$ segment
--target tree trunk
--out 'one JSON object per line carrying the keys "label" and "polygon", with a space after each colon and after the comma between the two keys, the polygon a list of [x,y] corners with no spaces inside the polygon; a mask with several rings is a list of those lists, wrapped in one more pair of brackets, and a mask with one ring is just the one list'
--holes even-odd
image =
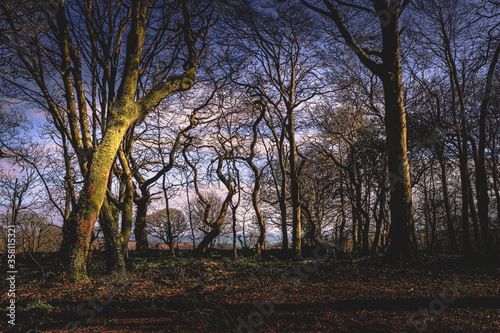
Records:
{"label": "tree trunk", "polygon": [[304,227],[306,227],[304,240],[305,244],[305,245],[312,246],[318,243],[316,236],[317,234],[316,222],[315,219],[309,209],[307,205],[308,204],[302,203],[302,212],[307,218],[308,224]]}
{"label": "tree trunk", "polygon": [[209,233],[207,233],[194,252],[194,257],[198,257],[196,258],[202,257],[206,250],[213,242],[220,233],[220,229],[214,228],[212,228]]}
{"label": "tree trunk", "polygon": [[124,208],[122,212],[121,238],[122,252],[123,254],[127,253],[128,249],[128,245],[131,233],[133,221],[133,198],[131,194],[126,194],[123,202]]}
{"label": "tree trunk", "polygon": [[192,215],[191,202],[189,196],[189,188],[190,187],[186,186],[186,194],[188,211],[188,215],[190,228],[192,240],[193,251],[195,250],[196,246],[196,240]]}
{"label": "tree trunk", "polygon": [[391,185],[391,198],[390,202],[391,220],[391,225],[389,234],[390,244],[387,258],[389,262],[395,262],[401,260],[411,263],[420,263],[417,247],[415,228],[414,224],[410,175],[407,157],[406,117],[402,92],[402,71],[400,62],[399,17],[409,1],[403,7],[400,1],[392,1],[376,0],[372,1],[376,13],[386,13],[385,18],[380,17],[380,25],[382,33],[382,50],[379,54],[383,63],[378,63],[366,54],[364,49],[358,45],[346,25],[341,13],[335,4],[330,1],[323,1],[327,10],[316,7],[305,0],[300,0],[305,6],[326,16],[334,22],[346,43],[354,52],[364,66],[381,78],[383,84],[385,108],[386,144],[388,159],[388,169]]}
{"label": "tree trunk", "polygon": [[260,174],[254,170],[254,173],[256,178],[253,192],[252,193],[252,202],[256,216],[258,225],[260,232],[259,237],[255,246],[257,256],[261,256],[263,247],[264,247],[266,236],[266,228],[262,214],[258,202],[258,195],[260,188]]}
{"label": "tree trunk", "polygon": [[386,197],[385,186],[382,186],[380,190],[379,197],[377,201],[379,204],[379,211],[376,215],[376,209],[373,210],[374,216],[376,223],[376,229],[371,249],[372,252],[378,252],[381,245],[380,243],[381,239],[381,231],[383,223],[386,218]]}
{"label": "tree trunk", "polygon": [[431,198],[432,215],[431,224],[431,235],[430,250],[432,254],[434,251],[436,241],[437,237],[437,209],[436,200],[433,198]]}
{"label": "tree trunk", "polygon": [[357,228],[359,215],[356,207],[355,196],[354,186],[351,181],[350,186],[350,193],[351,211],[352,233],[352,247],[351,251],[354,252],[356,249],[358,245],[358,237]]}
{"label": "tree trunk", "polygon": [[474,240],[476,251],[480,252],[481,250],[481,239],[479,229],[479,222],[474,203],[474,196],[470,178],[469,176],[468,179],[467,183],[468,189],[468,199],[471,219],[472,219],[473,232],[474,236]]}
{"label": "tree trunk", "polygon": [[447,228],[448,232],[448,235],[451,247],[453,253],[458,253],[458,249],[455,230],[453,224],[449,199],[448,184],[446,174],[446,163],[443,156],[439,156],[439,160],[441,171],[441,181],[443,193],[443,198],[445,207]]}
{"label": "tree trunk", "polygon": [[166,209],[167,227],[167,233],[168,245],[172,256],[175,256],[174,241],[174,237],[172,231],[172,224],[170,211],[169,204],[169,200],[167,196],[166,190],[163,191],[165,191],[165,195],[166,205],[165,204]]}
{"label": "tree trunk", "polygon": [[[362,236],[362,252],[366,255],[369,251],[369,236],[370,222],[370,218],[369,211],[368,211],[363,208],[362,211],[361,210],[364,220],[364,222]],[[369,182],[367,184],[365,202],[365,206],[368,210],[370,204],[369,199],[369,195],[371,191],[370,185]]]}
{"label": "tree trunk", "polygon": [[232,207],[232,213],[233,221],[232,225],[233,241],[233,245],[232,243],[233,249],[233,258],[236,259],[238,255],[237,252],[237,243],[236,220],[236,207]]}
{"label": "tree trunk", "polygon": [[434,167],[434,163],[432,163],[430,167],[430,180],[431,192],[429,196],[430,202],[430,204],[432,208],[431,231],[431,239],[430,250],[432,254],[435,250],[435,246],[437,238],[437,212],[438,210],[436,200],[436,189],[435,184]]}
{"label": "tree trunk", "polygon": [[255,179],[254,182],[254,187],[252,193],[252,203],[256,216],[257,222],[260,232],[259,237],[255,246],[257,256],[261,256],[266,237],[266,228],[262,214],[259,205],[258,200],[258,196],[260,191],[261,183],[261,175],[260,171],[253,161],[255,154],[255,148],[258,138],[258,134],[257,127],[264,117],[266,109],[260,101],[261,108],[261,112],[259,116],[254,123],[252,127],[253,134],[253,138],[250,149],[250,154],[246,160],[248,165],[250,166],[254,174]]}
{"label": "tree trunk", "polygon": [[301,215],[300,198],[299,181],[297,169],[297,148],[295,140],[295,130],[293,109],[289,108],[288,113],[288,122],[287,127],[289,144],[290,148],[289,154],[290,172],[291,188],[292,210],[292,253],[294,258],[302,258],[301,248],[302,246],[301,227]]}
{"label": "tree trunk", "polygon": [[148,242],[146,230],[146,223],[147,213],[148,207],[150,203],[150,195],[147,190],[147,193],[143,192],[142,197],[135,200],[137,206],[135,223],[134,232],[136,243],[136,251],[144,251],[148,249]]}
{"label": "tree trunk", "polygon": [[343,170],[340,170],[340,188],[341,210],[341,224],[339,228],[339,233],[338,240],[340,248],[342,249],[344,244],[344,231],[346,223],[347,218],[346,215],[345,200],[344,181],[344,175]]}
{"label": "tree trunk", "polygon": [[[481,105],[479,123],[479,143],[476,166],[476,187],[479,217],[484,246],[486,255],[489,260],[492,261],[496,259],[493,243],[490,232],[489,224],[488,203],[489,205],[488,184],[485,159],[486,141],[486,122],[489,99],[490,101],[493,79],[493,75],[495,68],[500,56],[500,43],[496,48],[490,65],[488,71],[485,90],[485,94]],[[500,215],[496,217],[500,220]]]}
{"label": "tree trunk", "polygon": [[[371,249],[372,252],[378,252],[379,248],[380,236],[383,222],[386,216],[386,208],[385,210],[386,202],[386,191],[387,163],[387,152],[385,149],[384,156],[384,162],[383,166],[382,173],[379,183],[379,189],[380,191],[373,210],[373,216],[376,222],[376,229]],[[379,212],[377,216],[376,210],[377,202],[379,205]]]}
{"label": "tree trunk", "polygon": [[123,120],[115,124],[111,123],[104,135],[102,142],[97,148],[93,156],[84,185],[79,198],[77,205],[73,210],[68,221],[63,225],[63,239],[61,244],[60,253],[61,259],[63,263],[67,268],[69,277],[75,281],[88,279],[86,266],[91,234],[96,221],[102,206],[107,187],[109,174],[119,146],[124,134],[131,123]]}
{"label": "tree trunk", "polygon": [[122,211],[121,239],[122,251],[124,255],[128,252],[128,244],[132,228],[133,220],[133,204],[134,188],[134,184],[132,180],[132,175],[127,158],[130,154],[125,155],[123,149],[119,149],[118,154],[118,158],[122,167],[122,173],[120,177],[121,185],[121,189],[120,198],[123,204]]}
{"label": "tree trunk", "polygon": [[[199,257],[203,256],[208,246],[213,243],[213,242],[220,233],[225,217],[228,208],[230,204],[235,193],[235,189],[232,183],[231,179],[227,179],[222,173],[223,163],[224,160],[229,157],[227,153],[225,156],[220,156],[217,169],[217,176],[223,183],[227,189],[228,193],[223,203],[220,211],[216,221],[208,224],[208,210],[205,211],[205,219],[207,220],[207,224],[210,225],[212,230],[206,235],[202,241],[194,251],[194,256]],[[202,201],[206,201],[202,196],[197,185],[197,169],[195,172],[195,186],[198,196]],[[195,170],[195,166],[188,160],[185,154],[185,159],[192,169]]]}
{"label": "tree trunk", "polygon": [[472,248],[470,236],[469,221],[469,212],[468,187],[467,182],[468,182],[467,159],[466,153],[467,151],[467,143],[462,144],[463,138],[462,132],[459,132],[458,136],[459,156],[461,180],[462,207],[462,229],[463,247],[463,251],[465,256],[470,256],[472,253]]}
{"label": "tree trunk", "polygon": [[117,273],[121,273],[125,272],[125,268],[121,243],[117,220],[113,217],[110,203],[106,200],[104,200],[100,212],[99,221],[103,231],[105,242],[105,254],[107,270],[108,274]]}
{"label": "tree trunk", "polygon": [[220,233],[222,224],[224,221],[227,210],[233,194],[234,193],[230,190],[222,206],[221,211],[217,220],[213,223],[212,230],[207,234],[205,236],[196,249],[195,248],[194,255],[196,257],[202,257],[209,245],[213,243],[213,242]]}
{"label": "tree trunk", "polygon": [[[399,57],[399,47],[398,26],[397,21],[394,25],[394,31],[384,32],[384,44],[394,43],[393,47],[388,47],[394,53],[386,52],[386,46],[384,45],[384,64],[387,71],[383,78],[385,109],[386,140],[388,159],[388,167],[391,189],[390,209],[391,213],[391,224],[389,232],[389,248],[387,256],[388,260],[393,263],[401,260],[410,263],[420,263],[420,259],[418,254],[413,212],[412,198],[409,167],[407,157],[407,142],[406,117],[402,93],[402,72]],[[385,36],[390,32],[391,36]]]}
{"label": "tree trunk", "polygon": [[[281,191],[281,195],[279,199],[279,203],[281,216],[281,220],[282,242],[282,250],[285,257],[288,253],[288,247],[289,243],[287,229],[287,217],[286,194],[286,181],[285,179],[282,183]],[[284,175],[283,178],[285,178]]]}
{"label": "tree trunk", "polygon": [[430,212],[429,197],[427,183],[426,179],[425,178],[423,182],[424,184],[423,188],[424,194],[424,209],[425,229],[425,237],[426,251],[430,251],[429,233],[430,217]]}
{"label": "tree trunk", "polygon": [[493,186],[495,194],[496,199],[497,213],[497,221],[500,221],[500,183],[498,174],[497,169],[497,159],[496,159],[494,151],[492,153],[493,157],[492,158],[492,170]]}

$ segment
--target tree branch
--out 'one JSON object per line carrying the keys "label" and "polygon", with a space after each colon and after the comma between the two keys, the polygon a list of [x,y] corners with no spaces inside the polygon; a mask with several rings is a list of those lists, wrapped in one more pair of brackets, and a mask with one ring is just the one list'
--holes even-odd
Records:
{"label": "tree branch", "polygon": [[312,5],[305,0],[300,0],[302,4],[311,9],[328,17],[333,20],[342,36],[345,42],[355,53],[363,64],[376,75],[380,76],[380,65],[376,62],[370,59],[360,46],[356,43],[346,26],[344,22],[341,14],[337,7],[329,0],[323,0],[324,3],[328,10],[329,11],[325,11],[317,7]]}

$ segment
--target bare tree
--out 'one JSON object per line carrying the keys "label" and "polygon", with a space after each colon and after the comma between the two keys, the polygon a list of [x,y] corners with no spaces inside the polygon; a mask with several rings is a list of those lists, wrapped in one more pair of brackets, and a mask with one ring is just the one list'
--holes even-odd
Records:
{"label": "bare tree", "polygon": [[[61,247],[61,258],[65,263],[70,276],[75,280],[86,279],[86,261],[91,230],[98,217],[104,200],[113,163],[123,137],[132,125],[142,122],[156,104],[172,93],[189,89],[193,85],[196,75],[196,65],[202,53],[203,47],[197,50],[197,41],[204,38],[207,25],[204,15],[207,8],[206,4],[184,1],[165,2],[161,1],[133,1],[130,7],[119,1],[105,8],[94,7],[93,2],[84,0],[73,3],[54,2],[53,7],[40,9],[25,2],[3,2],[0,8],[3,21],[10,29],[12,38],[3,38],[6,45],[10,45],[14,51],[7,55],[12,62],[25,70],[12,72],[5,68],[2,72],[2,78],[16,88],[16,94],[27,98],[49,112],[57,129],[67,137],[78,157],[81,171],[84,176],[85,182],[77,203],[64,226],[64,238]],[[103,218],[103,228],[115,249],[113,253],[114,269],[123,270],[117,227],[109,219]],[[41,23],[30,21],[30,13],[41,11],[45,18],[44,25],[28,31],[25,29]],[[109,14],[115,19],[109,29],[98,29],[104,24],[109,23],[100,16]],[[92,141],[91,129],[96,135],[98,122],[101,127],[102,139]],[[88,85],[83,75],[87,69],[93,74],[94,80]],[[97,89],[91,89],[100,87],[100,117],[97,116]],[[53,94],[59,89],[52,89],[51,85],[60,86],[64,93],[60,96]],[[111,36],[112,46],[102,40],[107,40],[106,30]],[[156,61],[156,55],[162,53],[166,61]],[[122,37],[126,34],[126,44],[122,50]],[[93,123],[89,124],[89,114],[93,115]],[[192,6],[199,6],[199,11],[192,11]],[[103,212],[104,216],[111,216],[110,212]],[[197,21],[194,29],[192,19]]]}
{"label": "bare tree", "polygon": [[[212,207],[212,204],[218,201],[221,202],[220,198],[210,200],[207,196],[203,195],[199,188],[198,179],[198,168],[193,164],[189,158],[185,147],[183,151],[184,159],[189,166],[193,170],[194,176],[194,187],[199,203],[198,207],[202,208],[197,215],[201,217],[202,225],[209,228],[206,232],[205,236],[193,253],[196,256],[202,256],[205,252],[207,248],[221,232],[226,216],[227,210],[235,193],[235,189],[233,184],[233,180],[229,175],[229,178],[224,175],[223,169],[224,161],[230,158],[229,152],[225,151],[217,157],[216,162],[217,160],[216,174],[219,179],[227,189],[227,195],[221,203],[220,208]],[[210,213],[213,217],[211,218]]]}
{"label": "bare tree", "polygon": [[[318,37],[312,28],[313,22],[309,13],[300,10],[298,5],[291,2],[275,7],[278,17],[273,17],[263,9],[259,9],[255,4],[248,2],[234,11],[234,15],[228,18],[224,25],[230,29],[231,35],[227,52],[246,55],[246,58],[237,58],[240,62],[231,66],[241,66],[242,71],[234,77],[234,84],[248,91],[249,95],[260,99],[267,104],[268,116],[275,118],[281,134],[274,133],[273,136],[280,160],[285,158],[282,141],[286,139],[288,147],[288,169],[281,169],[282,179],[289,178],[292,218],[292,242],[293,256],[301,257],[301,207],[299,178],[300,160],[297,136],[297,113],[301,106],[318,95],[330,90],[330,86],[327,90],[321,74],[324,64],[324,58],[315,43]],[[232,55],[228,60],[232,62],[236,56]]]}
{"label": "bare tree", "polygon": [[[418,0],[416,4],[416,11],[414,27],[415,33],[422,39],[417,42],[421,49],[422,56],[432,50],[434,57],[448,78],[451,95],[451,117],[461,120],[440,125],[453,130],[456,138],[459,158],[462,190],[462,232],[465,255],[470,255],[473,250],[470,238],[469,218],[472,217],[475,242],[479,250],[481,243],[479,228],[481,229],[482,241],[487,257],[491,259],[495,258],[489,227],[489,209],[488,180],[485,155],[487,142],[487,123],[492,122],[488,106],[491,95],[493,73],[500,54],[500,47],[498,43],[498,24],[478,15],[488,4],[479,5],[474,3],[460,0],[449,0],[440,2]],[[472,181],[469,169],[469,150],[471,150],[475,168],[475,184],[477,204],[477,215],[473,195]],[[480,104],[465,97],[474,93],[475,89],[484,91]],[[481,82],[481,88],[476,88],[477,83],[472,80],[478,76],[486,78]],[[487,31],[486,37],[478,34],[479,27]],[[421,82],[426,89],[430,91],[429,82]],[[474,128],[475,117],[477,117],[478,129]],[[425,61],[430,61],[427,55]]]}
{"label": "bare tree", "polygon": [[25,141],[20,135],[30,127],[30,123],[26,120],[26,115],[15,110],[8,110],[6,104],[8,103],[0,103],[0,159],[9,157],[12,158],[16,156],[19,149],[19,145]]}
{"label": "bare tree", "polygon": [[[390,205],[391,215],[390,242],[388,254],[388,258],[391,262],[402,260],[414,263],[420,262],[417,247],[413,213],[410,177],[407,155],[406,116],[404,105],[402,75],[402,69],[400,61],[400,18],[406,8],[412,0],[397,0],[393,1],[377,0],[371,1],[372,8],[367,7],[357,1],[334,1],[326,0],[313,2],[305,0],[300,0],[306,7],[330,19],[336,26],[344,43],[353,50],[360,62],[381,79],[384,91],[386,140],[388,160],[388,169],[391,185],[391,196]],[[370,36],[364,36],[364,40],[376,41],[375,45],[369,46],[381,48],[377,49],[362,46],[363,38],[355,39],[353,28],[346,24],[346,13],[356,13],[358,19],[371,23],[373,27],[378,26],[380,33],[371,32]],[[378,18],[379,24],[374,23],[374,18]]]}
{"label": "bare tree", "polygon": [[169,213],[164,209],[155,212],[147,216],[147,226],[148,234],[152,236],[160,239],[169,246],[169,250],[174,254],[174,243],[179,238],[183,236],[188,229],[188,224],[183,213],[179,210],[174,208],[169,208]]}

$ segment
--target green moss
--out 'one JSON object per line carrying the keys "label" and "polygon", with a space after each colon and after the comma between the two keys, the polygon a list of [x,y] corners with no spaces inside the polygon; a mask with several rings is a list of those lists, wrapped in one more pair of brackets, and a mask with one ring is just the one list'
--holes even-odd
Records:
{"label": "green moss", "polygon": [[52,305],[39,299],[35,301],[27,304],[26,307],[20,307],[19,310],[21,312],[44,314],[45,314],[53,310],[54,308]]}

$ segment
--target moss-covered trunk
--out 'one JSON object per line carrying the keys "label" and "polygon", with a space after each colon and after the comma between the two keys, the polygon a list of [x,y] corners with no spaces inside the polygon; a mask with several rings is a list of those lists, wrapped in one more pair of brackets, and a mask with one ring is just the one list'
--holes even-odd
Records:
{"label": "moss-covered trunk", "polygon": [[76,207],[73,210],[68,221],[64,224],[63,231],[63,239],[60,250],[61,259],[68,271],[69,277],[76,281],[88,278],[86,268],[87,258],[92,231],[101,209],[106,192],[109,174],[117,151],[124,134],[130,123],[121,121],[110,125],[104,135],[102,142],[97,148],[92,158],[88,173]]}
{"label": "moss-covered trunk", "polygon": [[[107,125],[101,141],[93,153],[90,165],[86,174],[84,185],[77,204],[63,228],[63,239],[60,250],[61,258],[68,271],[69,277],[76,281],[88,278],[86,268],[87,258],[92,230],[100,212],[106,193],[110,171],[115,159],[116,153],[127,130],[140,116],[144,116],[150,108],[151,103],[156,104],[156,92],[143,97],[139,106],[134,101],[136,94],[139,67],[145,35],[147,11],[148,6],[147,1],[134,1],[131,6],[130,30],[127,37],[127,47],[123,73],[116,100],[108,113],[106,121]],[[57,19],[62,20],[62,16]]]}
{"label": "moss-covered trunk", "polygon": [[121,164],[123,170],[122,174],[120,178],[121,184],[121,188],[120,199],[123,205],[122,210],[122,216],[121,221],[122,221],[120,234],[121,238],[122,252],[125,255],[128,249],[128,244],[132,228],[133,220],[133,206],[134,192],[135,188],[132,179],[132,173],[130,169],[128,161],[128,157],[130,153],[125,154],[124,150],[120,149],[118,153],[118,157]]}
{"label": "moss-covered trunk", "polygon": [[117,219],[113,216],[110,203],[104,199],[99,218],[99,221],[103,231],[105,240],[105,253],[107,273],[123,273],[125,269],[121,244],[121,238],[119,233]]}
{"label": "moss-covered trunk", "polygon": [[128,249],[128,244],[132,228],[133,220],[133,199],[131,195],[126,195],[123,202],[124,208],[122,212],[122,217],[121,234],[120,232],[121,239],[122,253],[125,254]]}

